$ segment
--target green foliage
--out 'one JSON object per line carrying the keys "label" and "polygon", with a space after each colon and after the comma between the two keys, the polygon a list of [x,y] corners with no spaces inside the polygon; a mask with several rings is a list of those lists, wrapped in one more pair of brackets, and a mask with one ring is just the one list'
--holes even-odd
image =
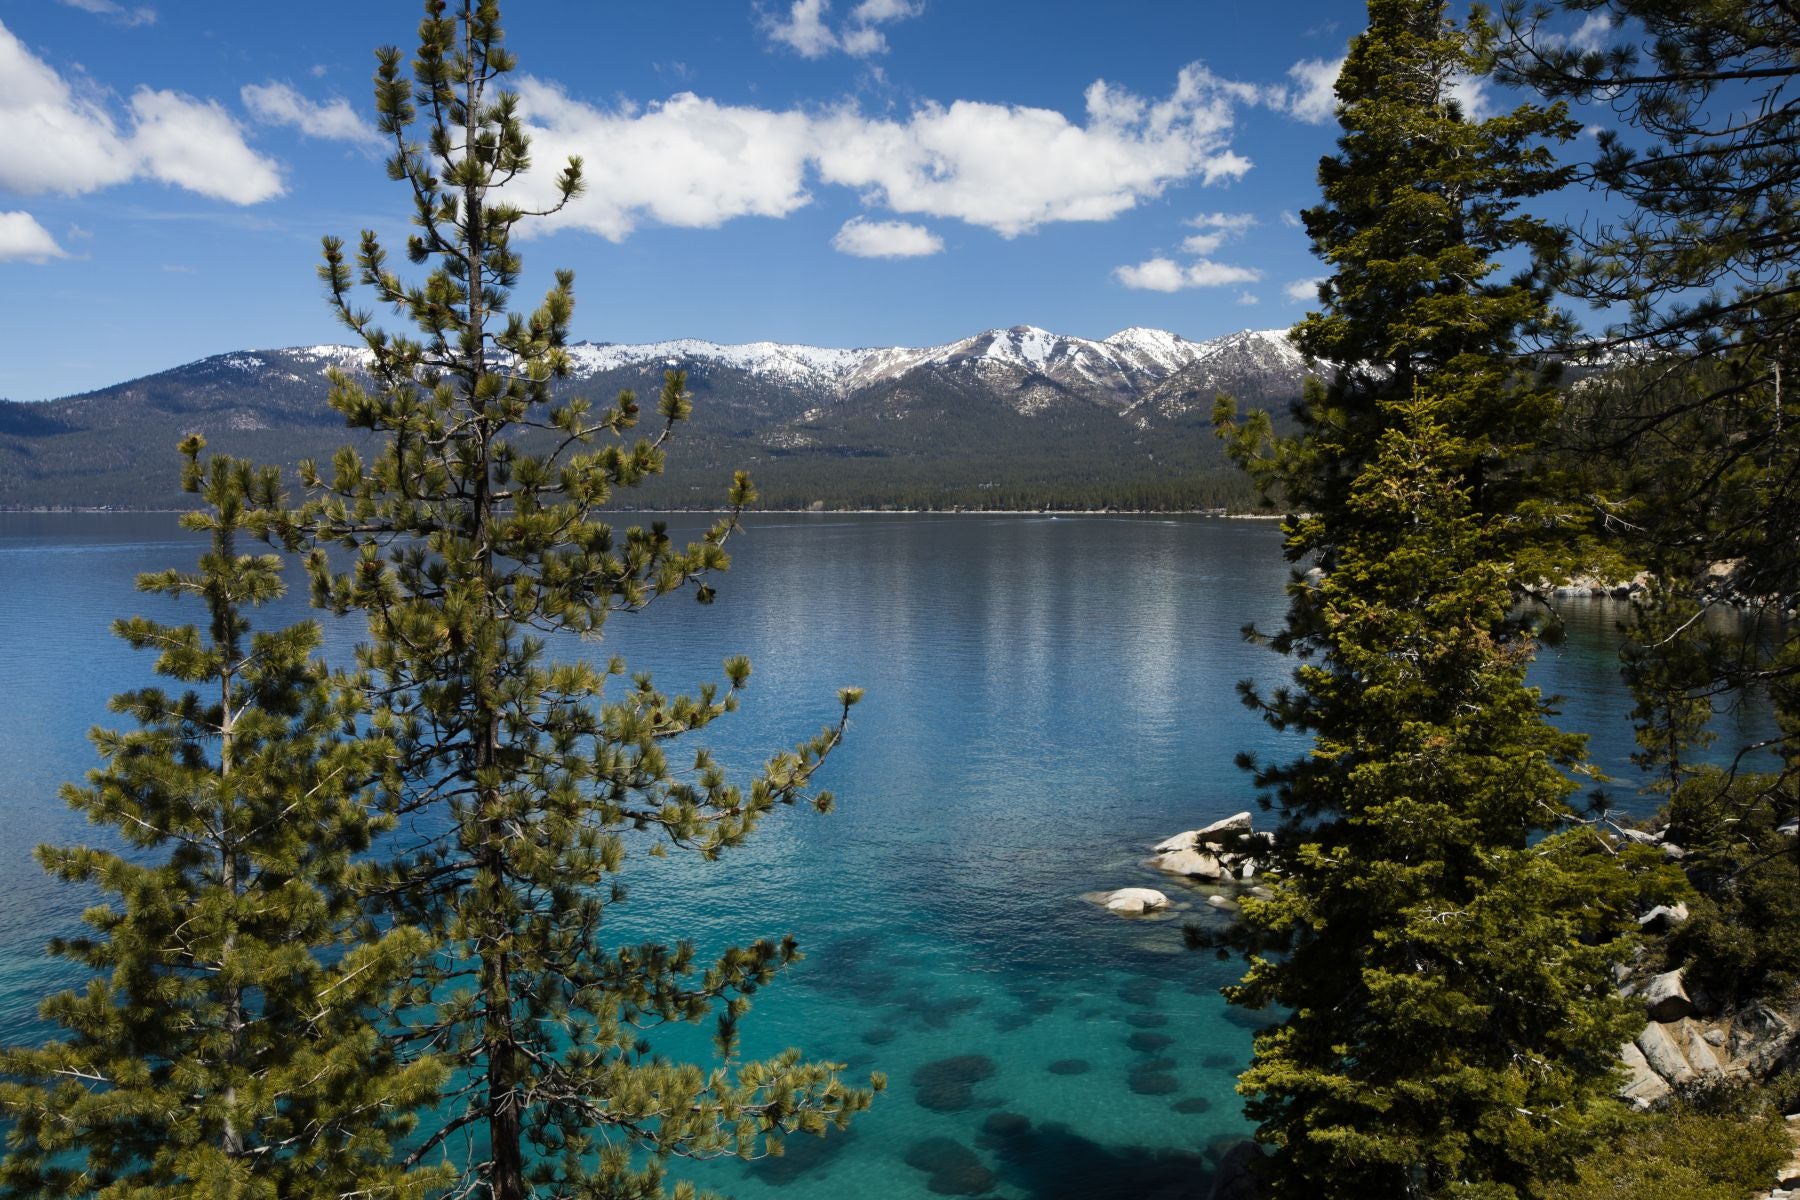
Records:
{"label": "green foliage", "polygon": [[[412,834],[393,857],[369,864],[359,878],[382,920],[428,933],[440,951],[390,998],[397,1046],[441,1054],[456,1071],[439,1126],[414,1142],[405,1163],[424,1163],[476,1145],[456,1166],[463,1186],[505,1200],[536,1194],[659,1197],[666,1156],[776,1153],[783,1134],[844,1125],[872,1096],[840,1082],[837,1066],[786,1053],[765,1061],[741,1061],[736,1031],[753,995],[798,955],[792,939],[761,940],[703,961],[689,942],[608,947],[602,933],[606,907],[625,898],[614,877],[633,838],[713,857],[741,842],[773,808],[807,798],[814,774],[843,735],[857,690],[840,693],[837,719],[816,737],[774,754],[746,787],[732,782],[704,748],[675,756],[677,741],[736,710],[750,664],[727,659],[724,683],[670,695],[622,664],[551,658],[549,635],[595,636],[608,617],[691,586],[703,602],[713,595],[703,577],[728,567],[724,544],[755,493],[741,472],[722,498],[729,512],[694,543],[677,546],[660,524],[617,532],[599,513],[617,494],[661,472],[666,439],[692,412],[682,373],[668,372],[655,405],[656,436],[627,441],[643,413],[631,391],[604,408],[551,389],[567,372],[573,276],[564,270],[532,312],[508,310],[522,267],[510,239],[527,212],[510,202],[531,164],[515,96],[500,86],[514,59],[503,47],[496,3],[429,1],[408,80],[397,49],[378,50],[376,108],[395,149],[388,168],[415,201],[408,259],[432,267],[422,283],[404,282],[375,234],[365,231],[352,264],[339,240],[327,238],[322,273],[337,313],[372,351],[369,377],[334,373],[331,400],[351,425],[377,436],[372,459],[347,446],[324,468],[302,465],[314,498],[290,521],[289,534],[316,544],[307,562],[317,603],[368,617],[371,729],[392,742],[381,802]],[[651,1041],[658,1026],[716,1017],[718,1061],[709,1069],[664,1059]],[[411,320],[418,336],[389,336],[351,302],[358,284]],[[552,184],[551,212],[581,191],[580,162],[572,159]]]}
{"label": "green foliage", "polygon": [[1792,1151],[1792,1142],[1778,1109],[1765,1105],[1760,1113],[1742,1097],[1732,1095],[1725,1106],[1685,1106],[1632,1117],[1620,1135],[1576,1161],[1573,1178],[1550,1183],[1541,1195],[1545,1200],[1740,1200],[1766,1190]]}
{"label": "green foliage", "polygon": [[39,848],[39,859],[50,873],[109,897],[83,914],[92,934],[52,942],[51,952],[96,972],[85,989],[50,996],[41,1013],[67,1034],[43,1047],[0,1054],[0,1108],[14,1123],[0,1178],[8,1195],[125,1197],[334,1195],[419,1196],[447,1181],[445,1172],[394,1166],[391,1151],[435,1096],[444,1071],[430,1056],[402,1063],[378,1040],[369,1012],[426,948],[415,930],[357,931],[358,899],[344,884],[351,861],[389,821],[372,817],[364,787],[390,748],[383,740],[350,735],[363,710],[352,681],[330,674],[313,658],[321,634],[312,621],[275,632],[253,632],[247,611],[282,594],[278,558],[238,553],[239,538],[265,530],[279,501],[273,472],[221,457],[202,462],[200,439],[191,438],[183,483],[209,506],[182,521],[212,538],[196,572],[166,571],[139,577],[140,589],[204,603],[208,625],[168,626],[142,617],[119,621],[114,630],[135,648],[157,651],[156,671],[188,690],[145,689],[116,696],[112,708],[136,721],[134,730],[94,732],[104,764],[64,798],[130,847],[126,854],[92,847]]}
{"label": "green foliage", "polygon": [[1524,248],[1553,249],[1559,235],[1519,210],[1521,202],[1566,181],[1542,141],[1571,134],[1562,110],[1527,107],[1483,121],[1467,120],[1451,93],[1455,77],[1478,64],[1485,45],[1431,0],[1371,0],[1369,29],[1354,41],[1339,81],[1340,154],[1321,163],[1324,204],[1304,214],[1315,248],[1336,272],[1294,337],[1311,355],[1345,365],[1302,400],[1295,434],[1281,437],[1265,413],[1236,424],[1228,401],[1217,412],[1221,434],[1259,483],[1304,511],[1286,522],[1288,555],[1320,568],[1292,585],[1289,618],[1271,644],[1298,659],[1294,687],[1244,697],[1276,727],[1312,734],[1310,752],[1289,764],[1249,764],[1282,811],[1272,899],[1244,903],[1248,939],[1259,952],[1230,1001],[1292,1014],[1257,1038],[1255,1061],[1239,1082],[1261,1139],[1272,1144],[1278,1196],[1503,1198],[1533,1195],[1617,1123],[1616,1052],[1642,1019],[1614,994],[1607,969],[1630,949],[1636,904],[1679,885],[1653,859],[1574,821],[1569,805],[1584,740],[1551,727],[1545,700],[1524,681],[1533,646],[1513,614],[1515,597],[1568,571],[1585,533],[1579,512],[1557,502],[1540,438],[1561,410],[1551,379],[1518,366],[1519,338],[1554,325],[1541,278],[1496,279],[1500,257]]}
{"label": "green foliage", "polygon": [[[1624,126],[1602,131],[1586,176],[1628,205],[1618,217],[1572,230],[1573,253],[1554,259],[1556,285],[1616,317],[1596,348],[1624,347],[1632,363],[1578,395],[1580,419],[1567,425],[1568,451],[1583,464],[1584,486],[1632,555],[1703,606],[1723,600],[1759,609],[1764,619],[1735,638],[1671,639],[1652,672],[1694,694],[1766,693],[1782,726],[1778,750],[1789,773],[1800,767],[1800,638],[1777,616],[1800,596],[1800,428],[1790,415],[1800,344],[1800,100],[1795,94],[1800,16],[1791,5],[1735,0],[1690,4],[1658,0],[1561,0],[1555,6],[1509,0],[1487,22],[1500,78],[1557,98],[1604,102]],[[1602,48],[1584,50],[1546,31],[1556,16],[1610,21]],[[1679,741],[1663,736],[1664,774],[1679,774]],[[1652,729],[1669,732],[1665,714],[1646,713]]]}
{"label": "green foliage", "polygon": [[1778,831],[1785,814],[1795,807],[1789,781],[1774,775],[1735,775],[1713,767],[1692,773],[1675,792],[1668,807],[1668,837],[1688,851],[1682,863],[1699,892],[1689,920],[1676,927],[1669,937],[1668,952],[1675,965],[1686,965],[1688,978],[1721,1000],[1731,1002],[1790,993],[1800,981],[1800,839]]}

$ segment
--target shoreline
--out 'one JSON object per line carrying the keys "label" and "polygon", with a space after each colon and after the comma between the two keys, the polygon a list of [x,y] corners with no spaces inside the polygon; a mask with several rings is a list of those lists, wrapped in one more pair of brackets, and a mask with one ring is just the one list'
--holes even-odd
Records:
{"label": "shoreline", "polygon": [[[817,516],[822,517],[848,515],[905,516],[915,515],[950,516],[1198,516],[1230,520],[1277,521],[1287,518],[1285,513],[1235,512],[1219,509],[1072,509],[1050,508],[1036,509],[936,508],[754,508],[745,510],[745,515]],[[0,506],[0,515],[130,515],[179,514],[200,510],[181,508],[145,508],[114,506],[49,506],[15,507]],[[600,510],[604,512],[639,515],[720,515],[732,510],[721,507],[696,507],[692,508],[625,508]]]}

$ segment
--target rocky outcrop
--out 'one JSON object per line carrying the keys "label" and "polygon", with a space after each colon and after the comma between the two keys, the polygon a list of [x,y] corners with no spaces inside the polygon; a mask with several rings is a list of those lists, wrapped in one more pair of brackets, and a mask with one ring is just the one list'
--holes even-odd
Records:
{"label": "rocky outcrop", "polygon": [[1169,874],[1210,883],[1236,882],[1253,878],[1266,861],[1274,840],[1273,834],[1256,832],[1251,812],[1243,811],[1197,829],[1180,832],[1156,844],[1148,865]]}
{"label": "rocky outcrop", "polygon": [[1756,1003],[1715,1019],[1686,1016],[1666,1021],[1651,1020],[1634,1041],[1621,1048],[1620,1057],[1627,1079],[1618,1094],[1640,1109],[1657,1106],[1677,1088],[1712,1079],[1763,1078],[1775,1071],[1783,1062],[1800,1053],[1800,1012],[1783,1015],[1765,1003]]}
{"label": "rocky outcrop", "polygon": [[1655,976],[1647,984],[1644,991],[1644,998],[1647,1014],[1651,1021],[1662,1023],[1677,1021],[1689,1016],[1694,1012],[1694,1005],[1683,984],[1682,971],[1678,969]]}
{"label": "rocky outcrop", "polygon": [[1132,916],[1166,908],[1169,902],[1167,896],[1153,889],[1130,887],[1113,891],[1104,897],[1103,904],[1108,911],[1121,915]]}

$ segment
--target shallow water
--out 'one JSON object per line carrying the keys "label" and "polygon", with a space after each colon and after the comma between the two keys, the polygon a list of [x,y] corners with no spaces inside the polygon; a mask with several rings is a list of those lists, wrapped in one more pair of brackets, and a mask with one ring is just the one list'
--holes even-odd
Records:
{"label": "shallow water", "polygon": [[[1227,1010],[1216,993],[1237,967],[1181,949],[1181,919],[1205,915],[1204,894],[1171,887],[1140,864],[1159,838],[1253,805],[1233,754],[1293,752],[1237,702],[1237,680],[1280,681],[1283,661],[1242,641],[1242,625],[1278,623],[1287,573],[1274,523],[1195,518],[769,515],[752,519],[710,608],[678,597],[610,623],[595,654],[621,653],[669,689],[717,678],[722,657],[746,652],[756,668],[742,711],[705,731],[722,761],[744,767],[829,720],[838,686],[865,686],[849,738],[822,776],[840,800],[833,815],[785,810],[721,864],[636,858],[624,874],[632,899],[609,918],[618,940],[688,937],[703,949],[792,930],[809,957],[761,995],[743,1030],[749,1054],[795,1046],[890,1078],[889,1090],[848,1136],[794,1139],[785,1158],[675,1168],[743,1199],[904,1200],[984,1187],[1018,1199],[1204,1194],[1211,1149],[1246,1132],[1232,1079],[1248,1057],[1253,1015]],[[29,858],[33,844],[98,838],[57,800],[57,786],[94,765],[84,731],[107,720],[106,697],[147,678],[148,662],[105,634],[110,620],[136,611],[168,618],[180,610],[131,590],[135,572],[191,563],[195,542],[168,516],[0,515],[0,660],[6,664],[0,728],[0,888],[0,1036],[10,1043],[41,1037],[36,1001],[70,976],[40,954],[44,938],[73,927],[85,897],[47,880]],[[1533,677],[1564,698],[1565,721],[1594,731],[1593,758],[1630,793],[1630,742],[1612,649],[1621,605],[1571,602],[1570,640],[1542,656]],[[1130,885],[1163,886],[1185,911],[1163,920],[1121,921],[1081,900],[1082,893]],[[330,654],[346,660],[357,629],[347,622],[327,629]],[[705,1055],[708,1029],[669,1039],[669,1051]],[[290,598],[270,623],[306,615]],[[701,528],[701,519],[675,519],[677,534]],[[1760,718],[1750,712],[1729,718],[1752,731]]]}

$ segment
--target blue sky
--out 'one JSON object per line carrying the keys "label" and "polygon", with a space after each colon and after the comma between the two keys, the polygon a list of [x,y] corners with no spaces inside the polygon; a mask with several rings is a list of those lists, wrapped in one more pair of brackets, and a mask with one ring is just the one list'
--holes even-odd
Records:
{"label": "blue sky", "polygon": [[[1031,324],[1092,338],[1142,324],[1196,338],[1297,320],[1319,272],[1293,214],[1312,202],[1316,161],[1333,146],[1328,84],[1364,6],[1340,0],[676,0],[662,3],[513,1],[505,13],[542,181],[568,152],[585,154],[591,194],[522,248],[532,295],[563,265],[577,271],[575,337],[620,343],[691,336],[729,343],[765,339],[839,346],[934,344],[998,325]],[[402,188],[385,180],[368,94],[375,44],[412,46],[419,8],[408,0],[255,4],[217,0],[0,0],[0,295],[10,352],[0,356],[0,398],[37,399],[76,393],[222,351],[346,340],[325,309],[314,273],[320,235],[376,228],[399,251],[407,210]]]}

